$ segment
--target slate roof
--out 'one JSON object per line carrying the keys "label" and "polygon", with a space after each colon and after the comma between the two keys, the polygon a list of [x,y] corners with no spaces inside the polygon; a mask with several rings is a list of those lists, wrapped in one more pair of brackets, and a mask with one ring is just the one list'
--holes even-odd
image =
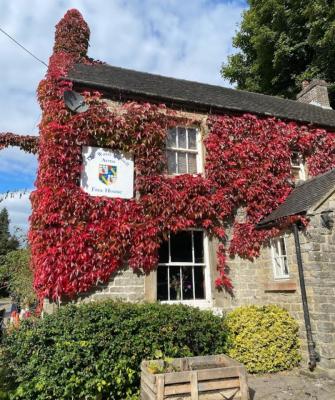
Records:
{"label": "slate roof", "polygon": [[215,113],[229,110],[233,111],[253,113],[260,115],[272,116],[284,119],[293,120],[322,126],[335,128],[335,111],[287,99],[212,85],[135,71],[103,64],[90,65],[76,64],[66,78],[80,85],[99,88],[124,98],[134,99],[139,98],[151,101],[159,101],[171,105],[181,105],[185,107],[192,107],[192,109]]}
{"label": "slate roof", "polygon": [[280,218],[298,214],[305,214],[311,207],[316,205],[321,201],[333,190],[335,190],[335,168],[325,173],[310,179],[295,188],[281,205],[269,215],[258,223],[258,228],[272,222]]}

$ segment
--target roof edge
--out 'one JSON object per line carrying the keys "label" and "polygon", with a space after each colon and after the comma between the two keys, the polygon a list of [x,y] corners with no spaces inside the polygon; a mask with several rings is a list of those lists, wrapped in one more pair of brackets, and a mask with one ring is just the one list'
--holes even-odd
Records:
{"label": "roof edge", "polygon": [[[191,101],[180,98],[164,96],[160,96],[150,93],[146,93],[142,91],[130,90],[126,90],[122,88],[112,88],[105,84],[94,81],[88,81],[76,78],[66,77],[62,77],[61,80],[66,80],[83,86],[90,87],[100,88],[110,92],[121,92],[147,98],[148,99],[154,99],[161,100],[164,104],[168,101],[173,104],[179,103],[183,105],[190,105],[194,107],[199,107],[196,109],[202,110],[206,109],[211,114],[213,110],[221,111],[236,112],[240,114],[252,114],[264,117],[271,117],[291,122],[291,121],[318,127],[335,129],[335,127],[330,125],[320,123],[301,118],[291,118],[279,113],[271,113],[265,112],[263,113],[255,111],[240,110],[239,108],[231,106],[229,108],[216,104],[212,104],[204,102]],[[242,93],[250,93],[262,96],[274,97],[280,100],[283,98],[251,92],[234,89],[193,81],[189,81],[183,79],[183,81],[188,82],[198,83],[211,86],[217,88],[222,88],[228,90],[235,90]],[[167,77],[161,75],[157,75],[166,78],[179,80],[180,79]],[[282,100],[291,101],[295,104],[295,100],[287,99]],[[144,71],[140,73],[146,74]]]}

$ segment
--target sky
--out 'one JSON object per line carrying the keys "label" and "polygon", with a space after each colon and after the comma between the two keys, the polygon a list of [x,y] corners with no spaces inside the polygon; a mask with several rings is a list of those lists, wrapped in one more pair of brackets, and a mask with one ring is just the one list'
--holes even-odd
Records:
{"label": "sky", "polygon": [[[47,64],[52,51],[54,36],[54,27],[69,8],[77,8],[83,15],[91,30],[89,56],[112,65],[179,78],[226,86],[230,85],[220,77],[220,66],[234,50],[232,46],[232,38],[238,27],[242,12],[247,6],[245,0],[55,0],[51,1],[41,0],[0,0],[0,27]],[[0,132],[8,132],[38,135],[38,125],[41,115],[36,98],[36,89],[39,82],[45,75],[46,67],[23,51],[0,32],[0,69],[1,73],[0,96]],[[14,147],[0,151],[0,193],[20,189],[33,189],[37,166],[36,156],[23,153]],[[11,231],[16,225],[27,231],[27,222],[30,211],[29,196],[18,196],[0,203],[0,209],[4,206],[8,208],[11,220]]]}

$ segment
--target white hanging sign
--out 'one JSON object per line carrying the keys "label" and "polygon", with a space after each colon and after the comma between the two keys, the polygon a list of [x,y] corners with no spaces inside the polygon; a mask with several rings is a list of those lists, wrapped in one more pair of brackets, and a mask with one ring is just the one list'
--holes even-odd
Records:
{"label": "white hanging sign", "polygon": [[129,199],[133,197],[134,169],[134,163],[133,159],[129,154],[113,151],[109,149],[87,146],[82,146],[82,156],[83,162],[81,176],[81,188],[86,192],[93,196],[103,196],[115,198],[122,198]]}

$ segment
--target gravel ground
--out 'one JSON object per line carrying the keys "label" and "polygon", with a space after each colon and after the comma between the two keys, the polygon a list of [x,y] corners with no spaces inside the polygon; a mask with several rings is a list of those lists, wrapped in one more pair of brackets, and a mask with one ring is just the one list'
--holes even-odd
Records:
{"label": "gravel ground", "polygon": [[291,372],[281,373],[271,375],[253,376],[248,376],[248,382],[250,390],[250,400],[335,400],[335,381],[323,377],[311,376],[308,374],[301,373],[298,371],[289,371]]}

